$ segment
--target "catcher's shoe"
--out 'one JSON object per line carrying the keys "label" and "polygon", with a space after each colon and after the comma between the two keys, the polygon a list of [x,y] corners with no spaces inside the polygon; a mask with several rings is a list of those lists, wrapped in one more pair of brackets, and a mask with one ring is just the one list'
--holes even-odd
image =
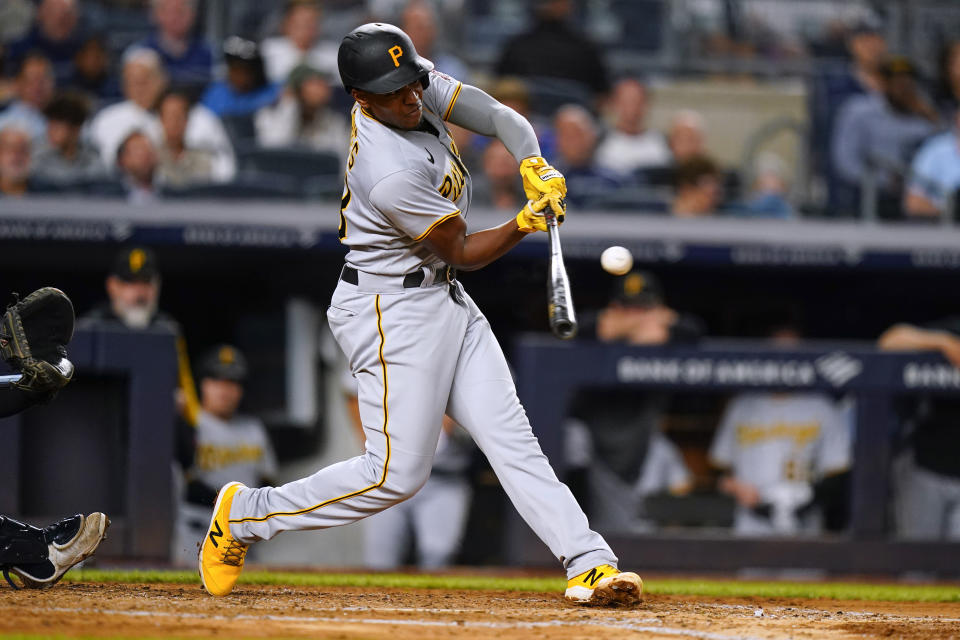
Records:
{"label": "catcher's shoe", "polygon": [[225,596],[231,592],[242,571],[244,561],[249,545],[240,542],[231,536],[229,525],[229,519],[233,498],[239,490],[247,487],[239,482],[231,482],[222,487],[217,497],[208,531],[202,542],[199,554],[199,572],[204,587],[209,594],[216,596]]}
{"label": "catcher's shoe", "polygon": [[[106,537],[106,531],[110,523],[109,517],[99,512],[95,512],[85,516],[79,514],[59,521],[43,529],[43,535],[48,545],[46,561],[12,566],[8,570],[19,577],[26,588],[43,589],[58,583],[68,570],[93,555],[100,544]],[[5,573],[6,580],[13,584],[9,576]]]}
{"label": "catcher's shoe", "polygon": [[619,605],[633,605],[640,602],[642,593],[642,581],[636,573],[630,572],[621,572],[617,569],[609,565],[601,565],[568,580],[565,598],[569,601],[577,604],[614,606]]}

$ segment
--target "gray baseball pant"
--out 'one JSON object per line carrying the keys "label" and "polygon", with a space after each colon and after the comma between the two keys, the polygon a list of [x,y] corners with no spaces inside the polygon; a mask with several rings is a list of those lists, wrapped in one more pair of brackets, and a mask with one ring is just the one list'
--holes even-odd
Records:
{"label": "gray baseball pant", "polygon": [[433,283],[429,276],[419,288],[403,288],[403,278],[360,273],[357,286],[340,280],[328,311],[328,322],[358,382],[359,409],[366,436],[366,453],[320,470],[311,476],[277,487],[242,490],[234,498],[230,515],[230,533],[245,544],[268,539],[283,531],[327,528],[357,521],[413,496],[429,477],[444,412],[468,431],[488,459],[518,512],[563,564],[570,578],[603,563],[616,566],[617,559],[602,537],[590,529],[586,517],[567,487],[559,481],[542,451],[517,396],[508,365],[484,315],[456,282],[463,301],[455,301],[445,283]]}

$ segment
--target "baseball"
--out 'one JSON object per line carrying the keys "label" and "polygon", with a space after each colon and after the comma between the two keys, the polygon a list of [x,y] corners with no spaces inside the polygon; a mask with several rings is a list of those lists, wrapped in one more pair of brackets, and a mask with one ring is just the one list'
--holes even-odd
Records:
{"label": "baseball", "polygon": [[601,256],[601,265],[605,271],[614,275],[623,275],[627,273],[633,265],[633,258],[629,250],[622,246],[611,246],[604,250]]}

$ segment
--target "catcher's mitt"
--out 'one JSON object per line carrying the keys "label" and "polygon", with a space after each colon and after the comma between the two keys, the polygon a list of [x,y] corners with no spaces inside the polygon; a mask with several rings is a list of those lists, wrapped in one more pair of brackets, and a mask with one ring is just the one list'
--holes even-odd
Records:
{"label": "catcher's mitt", "polygon": [[60,289],[44,286],[21,300],[16,295],[13,303],[9,305],[0,322],[0,356],[13,368],[21,373],[22,377],[16,385],[20,389],[37,394],[44,400],[49,400],[72,379],[73,365],[66,357],[66,345],[72,338],[75,318],[73,306],[69,298]]}

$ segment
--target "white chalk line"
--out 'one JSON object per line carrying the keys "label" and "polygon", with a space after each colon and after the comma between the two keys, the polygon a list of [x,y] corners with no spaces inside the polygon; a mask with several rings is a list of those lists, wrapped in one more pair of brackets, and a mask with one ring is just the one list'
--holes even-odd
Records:
{"label": "white chalk line", "polygon": [[569,621],[529,621],[505,622],[479,621],[457,621],[338,617],[259,615],[240,614],[235,616],[215,615],[183,612],[110,610],[106,609],[54,608],[44,608],[44,611],[63,613],[76,613],[133,617],[161,617],[181,619],[198,619],[227,622],[236,621],[271,621],[302,624],[307,623],[321,623],[385,625],[438,627],[498,629],[519,629],[585,626],[695,638],[702,640],[762,640],[754,637],[736,636],[686,629],[659,626],[660,619],[641,619],[634,622],[608,619]]}

